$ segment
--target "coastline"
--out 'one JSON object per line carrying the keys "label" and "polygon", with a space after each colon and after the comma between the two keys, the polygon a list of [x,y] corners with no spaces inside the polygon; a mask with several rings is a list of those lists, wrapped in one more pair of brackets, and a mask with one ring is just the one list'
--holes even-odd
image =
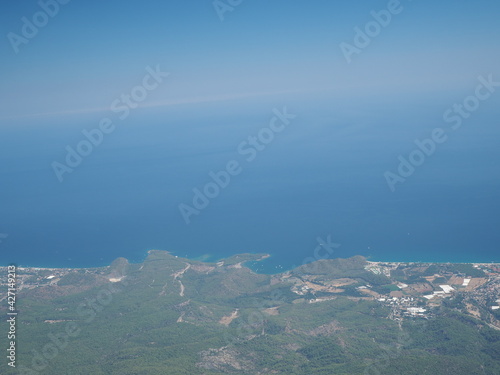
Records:
{"label": "coastline", "polygon": [[[253,253],[243,253],[237,254],[227,257],[219,258],[214,261],[203,261],[193,258],[188,258],[175,255],[173,251],[151,249],[146,251],[142,260],[138,261],[131,261],[125,257],[130,264],[142,264],[154,251],[163,252],[188,262],[197,262],[211,264],[218,264],[222,263],[227,266],[239,268],[244,267],[248,268],[256,273],[267,274],[278,274],[288,272],[298,267],[287,269],[282,268],[277,272],[259,272],[256,268],[251,266],[257,264],[262,261],[273,257],[273,254]],[[419,265],[442,264],[465,264],[482,267],[489,266],[495,266],[500,267],[500,262],[471,262],[441,261],[389,261],[369,260],[364,256],[365,260],[370,265],[376,266],[384,264],[389,265],[407,265],[412,266]],[[15,265],[18,270],[54,271],[67,270],[93,270],[104,269],[110,267],[113,261],[104,265],[85,267],[52,267],[25,265],[13,263],[0,265],[1,270],[5,269],[10,265]],[[331,258],[331,260],[336,259],[342,258]]]}

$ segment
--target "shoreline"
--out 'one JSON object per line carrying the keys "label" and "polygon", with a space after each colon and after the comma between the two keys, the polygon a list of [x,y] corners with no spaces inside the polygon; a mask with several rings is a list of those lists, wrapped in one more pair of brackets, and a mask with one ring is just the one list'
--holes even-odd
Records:
{"label": "shoreline", "polygon": [[[403,264],[410,265],[448,264],[466,264],[480,266],[496,266],[500,267],[500,262],[470,262],[438,261],[389,261],[369,260],[364,256],[363,256],[368,264],[373,265],[387,264],[394,265],[401,265]],[[28,265],[19,265],[15,263],[11,263],[4,265],[0,265],[0,269],[6,268],[10,265],[15,265],[18,270],[27,270],[31,269],[51,271],[67,269],[78,270],[88,270],[105,268],[109,267],[114,260],[109,263],[110,264],[96,266],[82,267],[52,267]],[[152,252],[157,251],[164,252],[187,261],[200,262],[200,261],[193,258],[188,258],[177,256],[171,251],[165,250],[150,249],[146,251],[143,259],[139,261],[131,261],[125,258],[131,264],[142,264]],[[256,259],[243,261],[239,263],[244,267],[248,268],[257,273],[253,268],[247,266],[246,264],[252,262],[259,262],[272,257],[272,254],[265,254]],[[202,261],[202,263],[215,263],[228,259],[245,254],[246,255],[252,255],[263,254],[261,253],[240,253],[218,259],[214,261]],[[292,270],[282,269],[280,273],[288,272]],[[339,258],[332,258],[328,260],[341,259]],[[271,273],[265,272],[263,274],[269,274]]]}

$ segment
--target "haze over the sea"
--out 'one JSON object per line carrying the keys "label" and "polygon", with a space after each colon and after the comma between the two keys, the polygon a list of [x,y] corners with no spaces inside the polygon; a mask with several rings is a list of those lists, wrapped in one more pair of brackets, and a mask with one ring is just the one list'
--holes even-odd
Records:
{"label": "haze over the sea", "polygon": [[[269,272],[293,267],[312,255],[320,237],[330,236],[340,246],[331,257],[367,256],[371,261],[482,262],[500,261],[499,137],[500,101],[500,28],[497,3],[485,8],[468,1],[402,2],[403,11],[394,16],[389,25],[348,63],[339,45],[343,42],[354,43],[355,30],[373,19],[369,11],[386,9],[388,2],[319,1],[306,6],[300,1],[245,1],[221,21],[209,0],[205,5],[187,1],[124,3],[113,0],[102,4],[70,2],[15,54],[7,37],[2,40],[0,122],[0,263],[50,267],[82,267],[107,265],[118,256],[141,262],[149,249],[168,250],[179,256],[214,260],[243,252],[272,254],[258,269]],[[214,173],[224,169],[234,159],[241,170],[187,225],[179,209],[179,204],[193,205],[193,188],[202,190]],[[56,176],[54,161],[65,165],[69,147],[74,150],[103,119],[111,118],[113,127],[71,171]],[[261,149],[250,162],[239,146],[268,127],[276,111],[296,116]],[[13,4],[9,16],[0,15],[0,34],[21,33],[21,17],[33,15],[39,7],[34,1]],[[127,112],[109,109],[112,103],[146,82],[147,97]],[[429,147],[414,167],[400,167],[401,157],[408,161],[413,151]],[[469,108],[458,124],[456,104]],[[387,172],[391,173],[393,184],[387,182]],[[398,168],[408,171],[402,178]]]}

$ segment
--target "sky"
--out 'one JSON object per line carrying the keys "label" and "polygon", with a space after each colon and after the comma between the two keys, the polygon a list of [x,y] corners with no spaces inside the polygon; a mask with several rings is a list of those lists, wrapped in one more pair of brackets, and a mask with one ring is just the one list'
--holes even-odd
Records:
{"label": "sky", "polygon": [[[287,266],[307,256],[318,235],[331,233],[342,246],[339,255],[366,255],[387,261],[401,250],[414,261],[411,251],[423,251],[422,259],[431,259],[438,249],[445,249],[440,259],[468,260],[465,251],[474,247],[477,257],[487,261],[499,250],[498,219],[500,174],[496,164],[498,157],[500,91],[495,86],[500,80],[500,3],[493,1],[336,1],[192,0],[146,1],[10,1],[3,1],[0,27],[0,263],[15,262],[14,251],[21,262],[55,265],[54,258],[85,265],[108,264],[114,257],[153,248],[173,250],[191,257],[208,253],[229,254],[239,250],[259,252],[283,247],[297,254]],[[207,183],[208,173],[219,169],[232,159],[240,160],[244,171],[187,226],[179,212],[179,203],[191,203],[194,188]],[[237,152],[239,144],[265,127],[276,112],[286,110],[298,117],[250,164]],[[59,181],[52,164],[65,162],[68,147],[76,148],[86,132],[96,129],[105,117],[113,120],[113,129],[74,170]],[[447,140],[437,144],[435,153],[391,191],[385,172],[397,173],[400,155],[408,159],[418,142],[433,137],[436,128],[445,128]],[[457,121],[454,105],[476,95],[481,85],[477,107]],[[145,85],[146,98],[124,111],[122,97]],[[347,44],[356,53],[345,54]],[[73,246],[80,255],[69,254]],[[54,15],[45,17],[44,8]]]}
{"label": "sky", "polygon": [[148,102],[153,103],[167,103],[181,99],[187,100],[292,91],[315,92],[321,96],[323,90],[330,90],[341,95],[395,93],[423,93],[468,88],[480,73],[498,72],[499,49],[497,45],[500,26],[496,18],[499,6],[495,1],[443,1],[439,2],[401,1],[399,14],[393,15],[390,22],[359,55],[353,55],[353,63],[347,64],[339,46],[341,42],[353,43],[355,27],[362,27],[373,18],[369,12],[387,9],[387,2],[316,1],[313,5],[303,1],[244,1],[223,14],[224,20],[220,19],[211,1],[86,2],[72,1],[60,7],[56,15],[26,44],[19,44],[17,55],[7,35],[11,32],[22,36],[22,16],[30,20],[41,8],[36,1],[5,1],[0,19],[2,40],[0,45],[2,82],[0,110],[2,119],[44,113],[90,110],[109,107],[110,102],[141,79],[146,66],[159,65],[171,74],[168,85],[162,86]]}

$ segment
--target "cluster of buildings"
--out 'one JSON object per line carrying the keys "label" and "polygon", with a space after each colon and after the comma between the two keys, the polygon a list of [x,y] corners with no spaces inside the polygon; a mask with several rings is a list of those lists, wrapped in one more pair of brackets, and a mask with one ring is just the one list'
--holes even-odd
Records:
{"label": "cluster of buildings", "polygon": [[[38,288],[39,287],[51,285],[56,285],[61,279],[61,278],[74,271],[74,269],[68,268],[48,268],[26,267],[17,267],[16,272],[16,288],[18,292],[22,290]],[[0,278],[0,302],[7,298],[7,277]],[[0,274],[7,275],[7,267],[0,267]],[[81,272],[90,273],[94,273],[97,271],[90,269],[86,269]]]}
{"label": "cluster of buildings", "polygon": [[400,321],[407,317],[411,317],[430,318],[431,315],[426,307],[419,306],[419,300],[414,297],[405,296],[400,298],[396,297],[392,297],[386,298],[383,297],[376,299],[380,302],[392,308],[389,318],[396,321]]}
{"label": "cluster of buildings", "polygon": [[[402,292],[392,292],[377,299],[381,303],[391,307],[391,319],[398,320],[408,317],[418,317],[429,318],[432,314],[432,308],[440,306],[445,299],[460,296],[463,303],[464,312],[471,314],[478,318],[485,319],[496,327],[500,329],[500,314],[495,314],[500,308],[500,266],[496,264],[474,264],[469,276],[466,271],[452,272],[448,270],[440,271],[439,274],[429,275],[428,269],[420,264],[406,264],[398,263],[390,264],[372,263],[367,269],[377,274],[387,274],[389,270],[396,270],[401,264],[413,277],[413,285],[410,280],[406,283],[393,282]],[[476,270],[479,272],[471,272]]]}
{"label": "cluster of buildings", "polygon": [[[477,288],[464,295],[464,302],[477,306],[481,307],[488,311],[495,312],[500,309],[500,272],[496,273],[489,273],[489,280]],[[499,319],[492,317],[492,321],[498,321]]]}

